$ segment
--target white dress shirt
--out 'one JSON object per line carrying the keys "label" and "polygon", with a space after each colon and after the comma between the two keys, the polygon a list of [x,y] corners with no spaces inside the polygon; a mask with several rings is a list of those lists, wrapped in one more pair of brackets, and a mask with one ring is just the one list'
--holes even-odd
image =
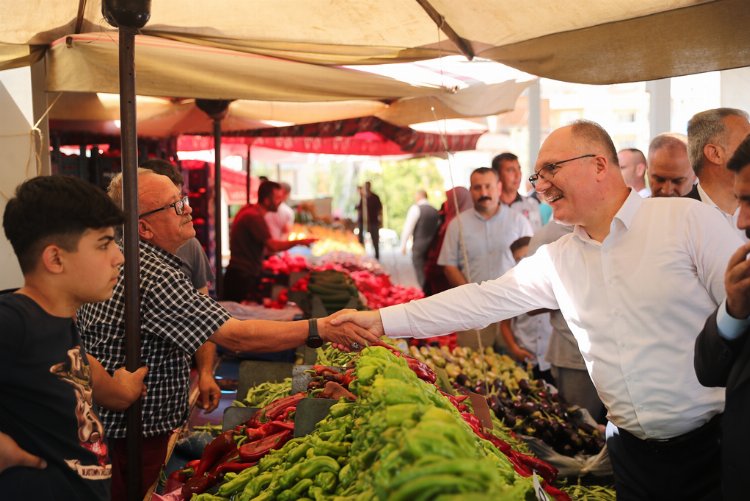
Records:
{"label": "white dress shirt", "polygon": [[737,225],[739,214],[739,206],[732,215],[725,212],[712,200],[699,183],[697,183],[697,189],[702,202],[717,209],[725,219],[738,234],[744,243],[749,240],[744,230],[739,229]]}
{"label": "white dress shirt", "polygon": [[[500,210],[487,220],[474,209],[464,211],[451,221],[448,225],[437,263],[442,266],[450,265],[459,268],[468,281],[478,283],[483,281],[497,278],[515,265],[515,260],[510,250],[510,245],[518,239],[525,236],[532,237],[533,231],[527,219],[517,212],[502,204]],[[468,273],[461,245],[466,244],[468,263]]]}
{"label": "white dress shirt", "polygon": [[600,398],[607,407],[609,421],[641,438],[667,439],[693,430],[724,409],[724,389],[700,386],[693,367],[694,342],[706,319],[725,298],[723,278],[729,257],[742,242],[715,209],[682,197],[642,199],[633,190],[611,223],[610,232],[602,243],[592,240],[581,227],[538,250],[500,278],[480,284],[468,284],[419,301],[383,309],[380,313],[386,334],[395,337],[426,337],[479,327],[538,308],[560,309],[575,337]]}
{"label": "white dress shirt", "polygon": [[294,222],[295,216],[294,210],[284,202],[280,204],[275,212],[268,211],[264,216],[266,222],[272,239],[277,240],[284,240],[288,237],[289,231]]}

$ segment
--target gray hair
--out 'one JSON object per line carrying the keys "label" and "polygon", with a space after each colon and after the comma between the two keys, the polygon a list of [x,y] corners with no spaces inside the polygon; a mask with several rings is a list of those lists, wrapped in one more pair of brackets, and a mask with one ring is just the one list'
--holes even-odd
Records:
{"label": "gray hair", "polygon": [[[123,208],[123,178],[122,173],[117,173],[112,179],[108,185],[107,192],[110,197],[118,207]],[[144,176],[149,175],[159,175],[152,170],[146,168],[138,167],[137,169],[137,173],[139,180]]]}
{"label": "gray hair", "polygon": [[688,154],[689,160],[696,174],[698,175],[703,165],[704,156],[703,151],[706,145],[712,141],[716,141],[722,146],[726,146],[726,129],[723,119],[732,116],[738,116],[748,120],[748,113],[742,110],[733,108],[717,108],[697,113],[689,120],[687,128],[688,136]]}
{"label": "gray hair", "polygon": [[609,161],[615,166],[619,166],[617,151],[611,137],[603,127],[597,123],[589,120],[579,119],[570,124],[573,135],[577,138],[583,139],[585,141],[602,147]]}

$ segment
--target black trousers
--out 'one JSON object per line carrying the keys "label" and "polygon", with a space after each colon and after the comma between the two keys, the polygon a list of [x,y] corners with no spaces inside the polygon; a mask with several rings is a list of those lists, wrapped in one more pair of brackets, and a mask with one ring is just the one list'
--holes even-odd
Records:
{"label": "black trousers", "polygon": [[610,423],[607,424],[606,441],[614,472],[616,493],[618,501],[675,500],[698,500],[715,501],[721,499],[721,465],[720,456],[721,434],[721,415],[717,415],[706,424],[697,429],[667,441],[642,440]]}

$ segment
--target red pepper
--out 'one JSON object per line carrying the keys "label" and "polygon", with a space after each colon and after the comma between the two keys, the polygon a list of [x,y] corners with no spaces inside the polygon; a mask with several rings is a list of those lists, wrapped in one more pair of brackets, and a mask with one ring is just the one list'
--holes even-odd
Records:
{"label": "red pepper", "polygon": [[545,461],[516,451],[514,453],[518,460],[522,462],[529,470],[537,472],[547,483],[553,483],[558,473],[557,469]]}
{"label": "red pepper", "polygon": [[234,439],[234,430],[227,430],[219,435],[211,442],[205,448],[198,465],[195,469],[194,477],[201,477],[206,472],[210,470],[218,461],[221,457],[235,450],[236,446]]}
{"label": "red pepper", "polygon": [[247,437],[251,440],[257,440],[278,432],[281,431],[294,429],[294,422],[275,420],[265,423],[257,428],[252,428],[248,427],[246,430]]}
{"label": "red pepper", "polygon": [[242,460],[249,462],[258,460],[271,450],[278,448],[291,439],[293,434],[292,430],[285,430],[253,442],[243,444],[239,449],[239,455]]}
{"label": "red pepper", "polygon": [[569,495],[563,491],[545,482],[543,486],[544,490],[549,494],[553,496],[557,501],[572,501]]}
{"label": "red pepper", "polygon": [[217,476],[213,474],[209,474],[207,475],[203,475],[199,477],[195,476],[191,478],[183,485],[181,493],[184,499],[190,499],[193,494],[199,494],[204,492],[217,482]]}
{"label": "red pepper", "polygon": [[461,416],[464,420],[472,429],[477,436],[483,437],[484,434],[482,425],[478,418],[473,414],[466,412],[462,413],[461,412]]}
{"label": "red pepper", "polygon": [[483,435],[483,439],[484,438],[489,441],[497,448],[506,455],[510,454],[512,449],[510,444],[491,434],[488,433]]}
{"label": "red pepper", "polygon": [[306,396],[305,392],[301,392],[287,397],[281,398],[269,404],[261,411],[261,415],[265,416],[267,420],[279,420],[279,417],[283,415],[288,408],[296,409],[297,404]]}
{"label": "red pepper", "polygon": [[240,472],[257,464],[257,462],[229,462],[218,465],[214,471],[217,476],[229,472]]}

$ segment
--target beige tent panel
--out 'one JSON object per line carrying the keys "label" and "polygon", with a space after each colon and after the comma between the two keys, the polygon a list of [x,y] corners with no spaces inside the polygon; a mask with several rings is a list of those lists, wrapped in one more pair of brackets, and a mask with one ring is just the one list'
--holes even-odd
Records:
{"label": "beige tent panel", "polygon": [[[136,92],[140,95],[163,96],[183,96],[211,99],[225,99],[229,98],[280,101],[390,100],[405,97],[417,97],[441,92],[439,88],[414,86],[393,79],[344,68],[326,67],[209,47],[192,45],[153,37],[139,36],[136,41]],[[70,36],[53,42],[47,58],[47,90],[53,92],[118,92],[118,45],[116,32]]]}
{"label": "beige tent panel", "polygon": [[514,109],[516,101],[521,94],[533,81],[520,82],[509,81],[498,84],[482,85],[463,89],[453,94],[402,99],[393,103],[386,109],[375,114],[378,118],[400,126],[453,118],[469,118],[500,114]]}
{"label": "beige tent panel", "polygon": [[535,75],[546,75],[559,80],[583,83],[605,84],[649,80],[738,67],[750,66],[750,2],[746,0],[722,0],[642,18],[557,34],[488,50],[481,55]]}
{"label": "beige tent panel", "polygon": [[[547,0],[543,2],[523,0],[429,0],[441,17],[468,45],[474,53],[544,77],[588,83],[604,83],[641,80],[750,65],[748,54],[747,0]],[[151,19],[142,32],[191,43],[320,64],[363,64],[406,61],[436,57],[460,52],[416,1],[388,0],[345,2],[338,0],[275,0],[188,2],[181,0],[152,1]],[[49,44],[60,37],[79,31],[113,31],[101,15],[101,0],[86,0],[82,17],[77,24],[78,0],[24,0],[0,0],[3,18],[0,28],[0,69],[23,60],[4,56],[8,44]]]}

